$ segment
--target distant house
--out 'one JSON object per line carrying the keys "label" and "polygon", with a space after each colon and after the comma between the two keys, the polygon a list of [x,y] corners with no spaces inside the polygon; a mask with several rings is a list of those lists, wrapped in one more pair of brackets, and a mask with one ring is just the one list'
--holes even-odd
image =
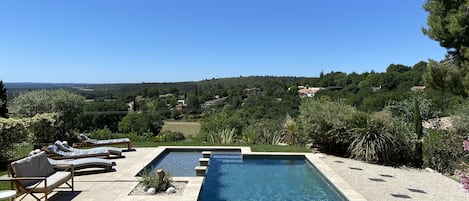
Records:
{"label": "distant house", "polygon": [[258,95],[262,90],[259,88],[247,88],[249,89],[245,89],[246,94],[249,95]]}
{"label": "distant house", "polygon": [[217,96],[214,97],[216,98],[211,100],[205,101],[204,105],[207,106],[209,106],[217,104],[218,102],[226,100],[229,97],[223,97],[219,98],[221,97],[217,95]]}
{"label": "distant house", "polygon": [[410,88],[411,91],[416,92],[420,92],[425,90],[426,86],[414,86]]}
{"label": "distant house", "polygon": [[159,98],[165,98],[174,96],[174,94],[162,94],[164,95],[159,95]]}
{"label": "distant house", "polygon": [[183,99],[179,99],[181,100],[177,100],[177,103],[178,105],[187,106],[187,101]]}
{"label": "distant house", "polygon": [[324,89],[325,88],[317,87],[311,87],[307,88],[303,87],[304,88],[299,88],[298,93],[300,97],[314,97],[317,92]]}
{"label": "distant house", "polygon": [[382,86],[381,88],[381,84],[379,87],[371,87],[371,90],[374,92],[381,90]]}
{"label": "distant house", "polygon": [[452,127],[452,119],[455,119],[452,117],[439,117],[431,119],[423,122],[422,126],[427,129],[446,130],[450,130]]}

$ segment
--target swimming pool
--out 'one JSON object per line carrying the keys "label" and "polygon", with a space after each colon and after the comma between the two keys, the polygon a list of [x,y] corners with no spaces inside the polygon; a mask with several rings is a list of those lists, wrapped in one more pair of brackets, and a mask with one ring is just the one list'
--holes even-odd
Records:
{"label": "swimming pool", "polygon": [[200,150],[190,150],[180,151],[172,150],[170,151],[164,152],[162,156],[158,157],[149,164],[146,168],[157,169],[161,168],[172,176],[179,177],[192,176],[196,176],[195,167],[199,165],[199,159],[202,155]]}
{"label": "swimming pool", "polygon": [[270,201],[274,200],[279,201],[321,200],[338,201],[346,200],[322,175],[318,170],[306,161],[304,157],[277,157],[273,158],[256,156],[257,157],[228,154],[214,154],[210,160],[210,164],[199,197],[198,201],[244,201],[248,200],[259,201]]}

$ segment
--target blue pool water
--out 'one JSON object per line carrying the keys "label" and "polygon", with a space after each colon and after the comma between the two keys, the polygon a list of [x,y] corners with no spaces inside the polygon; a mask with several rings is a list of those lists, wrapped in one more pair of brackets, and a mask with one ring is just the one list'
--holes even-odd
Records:
{"label": "blue pool water", "polygon": [[331,201],[339,201],[346,200],[318,171],[302,158],[281,158],[269,159],[256,157],[252,158],[240,155],[230,155],[216,154],[211,157],[210,163],[201,192],[199,195],[199,201],[304,201],[314,201],[318,200]]}
{"label": "blue pool water", "polygon": [[158,169],[162,168],[166,172],[170,173],[171,176],[181,177],[182,176],[196,176],[195,167],[199,165],[199,160],[202,156],[201,151],[185,151],[183,152],[171,151],[170,152],[166,152],[163,156],[158,158],[153,162],[146,168]]}

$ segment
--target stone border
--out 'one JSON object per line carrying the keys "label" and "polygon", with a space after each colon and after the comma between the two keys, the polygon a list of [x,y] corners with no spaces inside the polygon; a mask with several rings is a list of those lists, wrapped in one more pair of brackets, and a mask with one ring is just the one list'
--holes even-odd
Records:
{"label": "stone border", "polygon": [[[231,150],[236,149],[240,150],[242,155],[252,155],[275,156],[304,156],[306,160],[308,160],[329,182],[333,184],[338,191],[347,199],[351,201],[366,201],[366,199],[360,194],[349,184],[341,177],[336,173],[320,159],[323,155],[322,154],[304,153],[296,153],[274,152],[252,152],[250,147],[221,146],[161,146],[157,148],[159,149],[156,156],[155,154],[155,159],[162,153],[164,153],[167,149],[188,150],[192,150],[196,149],[203,150]],[[173,177],[173,181],[183,181],[187,182],[186,188],[180,198],[178,195],[178,199],[182,201],[197,201],[200,192],[203,184],[204,177],[193,176],[195,177]],[[149,161],[149,163],[153,161]]]}

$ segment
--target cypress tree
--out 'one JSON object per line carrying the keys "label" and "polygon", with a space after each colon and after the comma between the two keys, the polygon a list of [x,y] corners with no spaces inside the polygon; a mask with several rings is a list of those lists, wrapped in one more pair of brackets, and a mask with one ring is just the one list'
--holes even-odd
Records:
{"label": "cypress tree", "polygon": [[422,121],[420,113],[419,103],[415,97],[414,102],[413,121],[414,126],[414,130],[417,136],[417,141],[415,147],[416,160],[415,161],[417,167],[421,167],[423,164],[423,156],[422,139],[423,135],[422,126]]}
{"label": "cypress tree", "polygon": [[7,116],[8,111],[7,106],[7,93],[6,88],[5,88],[2,80],[0,80],[0,117],[2,117],[6,118]]}

